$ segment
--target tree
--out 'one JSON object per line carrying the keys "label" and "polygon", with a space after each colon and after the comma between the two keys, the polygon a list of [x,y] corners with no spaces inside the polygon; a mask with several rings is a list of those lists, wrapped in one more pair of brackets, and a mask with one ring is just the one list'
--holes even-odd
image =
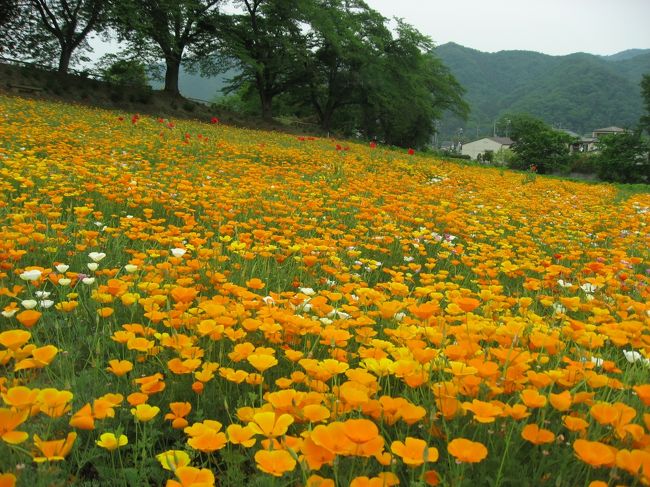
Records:
{"label": "tree", "polygon": [[336,112],[345,107],[360,104],[363,98],[363,78],[361,74],[365,66],[379,58],[386,42],[390,41],[391,35],[385,24],[386,19],[361,0],[316,0],[310,4],[306,16],[311,27],[308,37],[308,47],[305,66],[306,80],[303,90],[297,90],[297,98],[307,101],[315,111],[322,128],[329,132]]}
{"label": "tree", "polygon": [[5,25],[17,16],[19,11],[19,8],[17,0],[5,0],[2,2],[0,2],[0,26]]}
{"label": "tree", "polygon": [[148,86],[145,66],[140,61],[133,59],[122,59],[113,54],[109,54],[102,57],[100,61],[100,65],[107,65],[108,67],[101,70],[103,79],[114,85],[122,86],[129,85],[142,88]]}
{"label": "tree", "polygon": [[180,95],[178,84],[180,67],[185,55],[205,42],[213,30],[213,26],[221,0],[119,0],[113,10],[113,24],[122,39],[127,41],[146,58],[154,57],[165,60],[165,78],[164,91],[173,95]]}
{"label": "tree", "polygon": [[640,84],[641,86],[641,94],[644,102],[646,114],[641,117],[640,123],[642,128],[644,128],[650,135],[650,73],[644,75]]}
{"label": "tree", "polygon": [[53,1],[43,0],[30,0],[30,4],[35,11],[39,22],[39,26],[58,42],[60,50],[58,64],[58,72],[64,74],[68,71],[73,52],[83,44],[90,33],[98,28],[103,19],[107,4],[107,0],[57,0]]}
{"label": "tree", "polygon": [[405,147],[418,147],[428,144],[435,129],[434,121],[440,118],[445,111],[451,111],[466,119],[469,108],[462,98],[463,89],[443,63],[436,57],[431,39],[423,35],[410,25],[398,20],[396,30],[397,35],[386,44],[384,51],[376,62],[367,64],[362,70],[366,97],[362,105],[364,133],[369,137],[383,140],[389,144]]}
{"label": "tree", "polygon": [[649,157],[650,145],[647,141],[643,139],[641,129],[602,137],[598,143],[599,153],[597,161],[598,175],[602,180],[624,183],[650,183],[650,161]]}
{"label": "tree", "polygon": [[519,114],[505,116],[502,118],[510,120],[510,137],[514,142],[512,149],[517,157],[509,163],[510,168],[521,169],[526,169],[534,165],[541,174],[556,171],[568,165],[570,153],[569,144],[573,139],[568,134],[553,129],[540,120],[528,115]]}
{"label": "tree", "polygon": [[284,0],[280,2],[271,0],[239,0],[239,4],[243,9],[244,14],[221,15],[215,32],[218,38],[218,43],[215,47],[221,57],[231,60],[240,74],[232,79],[229,91],[236,91],[247,85],[256,90],[259,100],[263,119],[271,119],[273,115],[273,98],[290,90],[305,80],[306,37],[301,28],[304,0]]}
{"label": "tree", "polygon": [[50,65],[53,61],[52,52],[58,52],[58,72],[67,73],[72,60],[79,53],[89,49],[86,39],[91,32],[102,29],[107,0],[36,0],[10,1],[0,8],[0,51],[9,55]]}

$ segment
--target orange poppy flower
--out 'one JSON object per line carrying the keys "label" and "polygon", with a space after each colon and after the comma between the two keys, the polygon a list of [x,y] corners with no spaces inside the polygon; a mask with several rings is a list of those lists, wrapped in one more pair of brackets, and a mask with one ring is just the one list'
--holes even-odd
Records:
{"label": "orange poppy flower", "polygon": [[213,487],[215,484],[215,477],[211,470],[207,469],[201,469],[189,466],[183,466],[177,468],[174,472],[178,480],[179,481],[171,479],[166,482],[166,487]]}
{"label": "orange poppy flower", "polygon": [[30,389],[24,386],[17,386],[10,388],[1,394],[3,401],[14,409],[19,411],[28,410],[31,417],[39,412],[37,404],[38,402],[39,389]]}
{"label": "orange poppy flower", "polygon": [[523,429],[521,434],[522,438],[536,445],[554,442],[555,438],[555,434],[550,431],[546,429],[539,428],[538,424],[527,424]]}
{"label": "orange poppy flower", "polygon": [[213,420],[205,420],[202,422],[195,423],[191,426],[184,428],[184,432],[191,437],[187,442],[189,446],[194,449],[208,453],[222,449],[226,445],[227,441],[226,435],[221,431],[222,425],[220,422]]}
{"label": "orange poppy flower", "polygon": [[473,441],[463,438],[456,438],[447,445],[447,451],[460,462],[465,463],[476,463],[480,462],[487,457],[488,451],[486,447],[482,443]]}
{"label": "orange poppy flower", "polygon": [[305,487],[336,487],[334,481],[335,480],[324,478],[315,474],[313,474],[307,479]]}
{"label": "orange poppy flower", "polygon": [[91,406],[88,402],[78,411],[73,415],[69,423],[69,425],[75,428],[85,430],[93,430],[95,427],[94,421],[95,419],[93,415]]}
{"label": "orange poppy flower", "polygon": [[21,312],[16,315],[16,319],[25,327],[30,328],[39,320],[42,315],[42,313],[32,309],[28,309]]}
{"label": "orange poppy flower", "polygon": [[53,418],[61,417],[71,409],[70,401],[73,399],[73,394],[69,391],[62,391],[52,388],[47,388],[40,391],[38,397],[38,402],[40,411]]}
{"label": "orange poppy flower", "polygon": [[133,369],[133,363],[127,360],[122,360],[114,359],[109,361],[109,367],[105,369],[117,376],[122,376],[129,372]]}
{"label": "orange poppy flower", "polygon": [[590,408],[590,414],[599,424],[604,425],[610,425],[615,423],[619,418],[620,414],[618,410],[612,405],[608,403],[597,403]]}
{"label": "orange poppy flower", "polygon": [[137,406],[137,405],[146,403],[148,401],[149,397],[148,395],[140,392],[136,392],[127,396],[127,403],[128,401],[131,406]]}
{"label": "orange poppy flower", "polygon": [[588,422],[581,418],[572,416],[565,415],[563,418],[563,423],[565,427],[571,431],[578,432],[582,432],[586,431],[587,427],[590,426]]}
{"label": "orange poppy flower", "polygon": [[29,411],[27,410],[18,411],[6,408],[0,408],[0,438],[4,441],[10,444],[19,444],[26,440],[29,436],[28,432],[17,431],[14,429],[26,421],[29,416]]}
{"label": "orange poppy flower", "polygon": [[296,461],[288,451],[284,450],[261,450],[255,453],[255,460],[258,468],[262,471],[271,475],[278,477],[282,476],[284,473],[295,470]]}
{"label": "orange poppy flower", "polygon": [[336,421],[326,425],[320,425],[313,429],[309,437],[312,442],[321,447],[336,455],[349,455],[355,447],[354,443],[345,433],[345,427],[343,423]]}
{"label": "orange poppy flower", "polygon": [[293,417],[288,414],[282,414],[278,415],[274,412],[260,412],[253,415],[253,419],[248,423],[248,427],[252,430],[254,434],[260,434],[265,436],[268,438],[276,438],[283,435],[287,432],[288,428],[294,421]]}
{"label": "orange poppy flower", "polygon": [[637,394],[637,395],[645,406],[650,406],[650,384],[646,384],[642,385],[639,385],[632,388]]}
{"label": "orange poppy flower", "polygon": [[562,393],[556,394],[551,393],[549,396],[549,400],[552,406],[557,410],[562,412],[566,411],[571,407],[572,403],[572,397],[570,391],[563,391]]}
{"label": "orange poppy flower", "polygon": [[228,438],[229,442],[233,444],[240,444],[247,448],[252,446],[257,442],[253,435],[255,434],[251,428],[247,426],[242,427],[241,425],[236,424],[232,424],[227,427],[226,431]]}
{"label": "orange poppy flower", "polygon": [[465,402],[462,406],[466,410],[472,411],[475,414],[473,419],[481,423],[490,423],[495,421],[496,418],[503,414],[503,409],[497,405],[491,403],[480,401],[475,399],[472,403]]}
{"label": "orange poppy flower", "polygon": [[31,339],[31,333],[25,330],[9,330],[0,333],[0,345],[14,351],[21,347]]}
{"label": "orange poppy flower", "polygon": [[16,476],[10,473],[3,473],[5,474],[0,474],[0,487],[15,487],[16,483]]}
{"label": "orange poppy flower", "polygon": [[616,461],[616,456],[617,452],[615,448],[597,441],[589,441],[582,439],[577,439],[573,444],[573,448],[576,455],[580,460],[594,467],[600,467],[605,466],[610,467],[614,465]]}
{"label": "orange poppy flower", "polygon": [[436,462],[439,456],[437,448],[428,446],[425,441],[417,438],[407,437],[404,442],[398,441],[393,441],[391,445],[391,451],[398,456],[402,458],[403,462],[407,465],[413,467],[421,465],[427,462]]}
{"label": "orange poppy flower", "polygon": [[480,301],[474,298],[464,297],[459,297],[453,301],[460,309],[467,313],[471,312],[475,309],[480,305]]}
{"label": "orange poppy flower", "polygon": [[632,475],[642,475],[646,477],[650,477],[650,452],[642,450],[630,450],[622,449],[617,452],[616,457],[616,466],[621,469],[625,470]]}
{"label": "orange poppy flower", "polygon": [[52,362],[58,353],[58,348],[53,345],[48,345],[41,347],[31,349],[31,358],[24,359],[15,364],[14,371],[16,371],[33,368],[37,369],[44,368]]}
{"label": "orange poppy flower", "polygon": [[246,358],[249,363],[256,369],[260,372],[263,372],[274,366],[278,364],[278,360],[271,355],[254,353],[250,355]]}
{"label": "orange poppy flower", "polygon": [[38,435],[34,434],[34,446],[40,451],[41,455],[34,457],[34,461],[38,463],[49,461],[63,461],[72,448],[78,433],[72,432],[68,434],[66,439],[47,441],[43,441]]}
{"label": "orange poppy flower", "polygon": [[169,404],[170,410],[171,412],[165,415],[164,419],[172,421],[172,428],[177,429],[182,429],[189,425],[185,417],[191,412],[192,408],[191,404],[188,402],[175,402]]}
{"label": "orange poppy flower", "polygon": [[265,287],[265,283],[261,280],[258,278],[254,278],[246,281],[246,286],[252,289],[256,290],[260,290],[264,288]]}
{"label": "orange poppy flower", "polygon": [[520,394],[522,401],[527,407],[532,408],[540,408],[545,406],[547,402],[546,396],[542,395],[535,389],[524,389]]}
{"label": "orange poppy flower", "polygon": [[370,478],[366,476],[362,476],[356,477],[350,482],[350,487],[391,487],[399,484],[399,480],[397,476],[391,472],[382,472],[378,476]]}

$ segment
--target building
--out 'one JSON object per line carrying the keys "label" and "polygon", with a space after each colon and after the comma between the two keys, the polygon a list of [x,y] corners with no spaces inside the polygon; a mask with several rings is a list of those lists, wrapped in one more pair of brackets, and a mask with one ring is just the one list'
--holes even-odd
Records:
{"label": "building", "polygon": [[464,144],[461,151],[462,155],[468,155],[475,160],[479,158],[480,154],[482,159],[486,152],[497,153],[499,150],[512,147],[513,141],[507,137],[487,137]]}
{"label": "building", "polygon": [[612,126],[604,128],[596,129],[592,132],[593,138],[598,138],[606,135],[621,134],[626,132],[626,130],[619,127]]}
{"label": "building", "polygon": [[564,129],[558,129],[562,132],[565,133],[574,139],[569,143],[569,148],[570,152],[590,152],[596,150],[596,145],[597,139],[588,135],[582,136],[570,130]]}

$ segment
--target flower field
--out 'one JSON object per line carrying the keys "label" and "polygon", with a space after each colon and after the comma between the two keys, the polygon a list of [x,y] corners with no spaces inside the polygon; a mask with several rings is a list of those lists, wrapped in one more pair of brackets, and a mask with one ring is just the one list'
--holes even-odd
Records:
{"label": "flower field", "polygon": [[483,486],[650,485],[650,193],[621,197],[614,185],[590,185],[434,160],[423,155],[373,146],[231,128],[213,121],[173,121],[0,96],[0,486],[128,485],[207,486]]}

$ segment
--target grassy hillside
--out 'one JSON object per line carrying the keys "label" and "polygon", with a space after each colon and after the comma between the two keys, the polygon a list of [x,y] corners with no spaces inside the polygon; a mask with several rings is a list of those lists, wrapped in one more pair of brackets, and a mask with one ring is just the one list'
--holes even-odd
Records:
{"label": "grassy hillside", "polygon": [[479,125],[481,133],[490,132],[494,120],[504,113],[513,112],[526,112],[542,118],[548,123],[581,133],[588,132],[597,127],[613,125],[630,126],[635,124],[642,112],[639,83],[643,73],[650,72],[650,53],[646,50],[634,50],[605,58],[583,53],[578,53],[565,56],[551,56],[529,51],[503,51],[496,53],[486,53],[450,43],[437,47],[437,53],[467,91],[466,98],[472,109],[469,122],[465,125],[455,118],[448,118],[442,121],[442,132],[452,133],[464,125],[466,132],[475,135],[475,127]]}

